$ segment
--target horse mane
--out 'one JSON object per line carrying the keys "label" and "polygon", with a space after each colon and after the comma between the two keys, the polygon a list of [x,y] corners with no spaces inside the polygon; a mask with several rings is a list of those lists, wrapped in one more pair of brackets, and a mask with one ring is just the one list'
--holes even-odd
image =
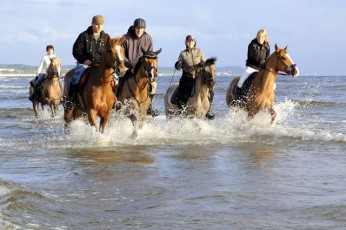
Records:
{"label": "horse mane", "polygon": [[217,60],[217,58],[215,57],[210,57],[212,58],[208,58],[205,62],[206,67],[207,66],[214,65]]}

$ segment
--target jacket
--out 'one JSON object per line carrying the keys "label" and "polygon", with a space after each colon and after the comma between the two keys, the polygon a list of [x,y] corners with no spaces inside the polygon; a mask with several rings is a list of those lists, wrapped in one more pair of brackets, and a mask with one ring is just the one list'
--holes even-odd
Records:
{"label": "jacket", "polygon": [[93,62],[99,62],[103,53],[106,51],[105,36],[106,35],[104,31],[101,31],[99,39],[96,41],[93,36],[92,27],[93,26],[89,26],[86,31],[82,32],[78,37],[75,42],[73,46],[73,52],[72,52],[74,57],[78,62],[79,63],[83,64],[86,60],[89,60]]}
{"label": "jacket", "polygon": [[202,50],[198,48],[192,48],[191,52],[187,49],[183,50],[180,54],[178,60],[175,64],[176,69],[178,69],[178,71],[181,67],[183,71],[183,75],[194,78],[197,72],[198,67],[202,65],[206,60],[205,56]]}
{"label": "jacket", "polygon": [[259,43],[256,38],[252,40],[248,46],[248,52],[247,56],[246,65],[247,66],[251,67],[257,70],[263,65],[264,65],[266,61],[270,54],[270,47],[268,42],[266,40],[263,45]]}
{"label": "jacket", "polygon": [[133,70],[137,63],[139,59],[139,58],[143,56],[143,51],[145,52],[149,51],[153,51],[153,43],[152,38],[148,33],[144,32],[142,36],[139,39],[135,34],[133,26],[130,26],[126,35],[126,39],[123,44],[123,45],[125,52],[125,66],[131,70],[133,71]]}
{"label": "jacket", "polygon": [[37,71],[37,75],[41,74],[42,73],[46,74],[46,72],[51,62],[50,58],[56,57],[55,53],[54,55],[53,53],[50,57],[48,54],[43,57],[41,62],[39,66]]}

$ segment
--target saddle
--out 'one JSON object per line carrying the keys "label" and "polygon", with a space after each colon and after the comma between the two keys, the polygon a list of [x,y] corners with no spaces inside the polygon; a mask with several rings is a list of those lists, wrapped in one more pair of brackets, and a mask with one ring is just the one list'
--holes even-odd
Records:
{"label": "saddle", "polygon": [[237,90],[237,85],[236,83],[232,90],[232,93],[236,96],[240,98],[242,98],[242,100],[246,101],[246,96],[249,90],[253,80],[255,77],[257,73],[258,72],[255,72],[251,74],[245,81],[242,88],[243,91],[241,95],[235,95],[238,93]]}
{"label": "saddle", "polygon": [[171,97],[170,102],[173,104],[177,104],[178,102],[178,95],[179,87],[177,87],[174,91]]}

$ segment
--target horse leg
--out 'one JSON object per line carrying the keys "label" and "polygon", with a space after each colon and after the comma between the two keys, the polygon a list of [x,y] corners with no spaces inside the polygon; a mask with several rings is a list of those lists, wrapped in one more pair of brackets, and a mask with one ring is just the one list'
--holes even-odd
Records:
{"label": "horse leg", "polygon": [[108,122],[110,117],[111,111],[110,109],[109,112],[108,110],[105,116],[101,117],[100,121],[100,125],[101,133],[103,133]]}
{"label": "horse leg", "polygon": [[98,127],[96,123],[96,118],[97,112],[95,110],[91,109],[88,111],[88,119],[90,124],[95,127],[96,131],[98,131]]}
{"label": "horse leg", "polygon": [[54,118],[55,116],[55,107],[53,103],[49,103],[51,104],[49,105],[51,110],[51,117]]}
{"label": "horse leg", "polygon": [[39,103],[37,100],[37,99],[34,98],[33,101],[33,106],[34,112],[36,117],[39,117],[39,113],[38,109]]}
{"label": "horse leg", "polygon": [[273,124],[275,119],[276,119],[276,116],[277,114],[273,108],[274,107],[270,107],[269,109],[271,116],[271,124]]}
{"label": "horse leg", "polygon": [[64,126],[65,134],[68,134],[69,132],[69,123],[72,121],[73,117],[74,108],[68,108],[64,107],[64,116],[65,124]]}
{"label": "horse leg", "polygon": [[138,119],[137,121],[137,116],[135,114],[131,114],[130,116],[129,114],[129,117],[133,125],[133,133],[131,134],[131,138],[136,138],[138,136],[137,127]]}

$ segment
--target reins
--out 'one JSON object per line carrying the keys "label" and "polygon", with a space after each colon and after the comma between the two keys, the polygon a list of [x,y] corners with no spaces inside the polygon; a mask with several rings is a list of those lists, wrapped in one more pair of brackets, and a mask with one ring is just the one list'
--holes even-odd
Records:
{"label": "reins", "polygon": [[[146,87],[147,89],[147,96],[144,101],[139,101],[134,94],[134,93],[131,86],[130,87],[129,79],[130,81],[130,77],[129,77],[126,79],[128,87],[132,97],[135,99],[139,107],[140,107],[141,104],[148,100],[149,96],[149,88],[147,86],[149,82],[149,80],[147,80],[142,89],[140,88],[137,80],[135,75],[133,75],[134,80],[136,84],[140,91],[143,91]],[[145,71],[146,73],[146,70]]]}

